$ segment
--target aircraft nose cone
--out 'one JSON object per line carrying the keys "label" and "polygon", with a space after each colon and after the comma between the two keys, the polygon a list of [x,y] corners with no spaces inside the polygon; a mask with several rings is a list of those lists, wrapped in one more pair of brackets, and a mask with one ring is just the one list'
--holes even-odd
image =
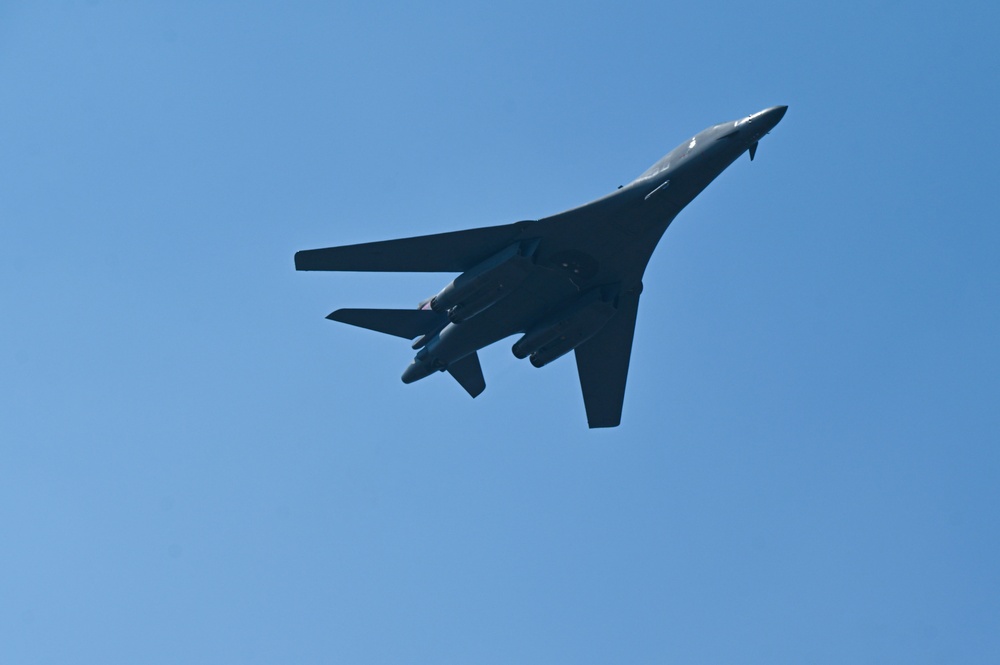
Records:
{"label": "aircraft nose cone", "polygon": [[756,115],[760,120],[765,132],[770,131],[784,116],[787,110],[787,105],[779,105],[761,111]]}

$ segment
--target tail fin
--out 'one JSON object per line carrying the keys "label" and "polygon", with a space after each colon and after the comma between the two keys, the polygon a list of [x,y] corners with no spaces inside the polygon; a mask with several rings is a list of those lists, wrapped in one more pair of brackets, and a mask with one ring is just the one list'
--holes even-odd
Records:
{"label": "tail fin", "polygon": [[[328,319],[408,339],[412,339],[442,328],[448,323],[447,314],[427,309],[400,310],[386,309],[340,309],[328,315]],[[448,365],[447,370],[473,398],[482,393],[485,388],[485,381],[477,353],[474,352]]]}
{"label": "tail fin", "polygon": [[485,382],[477,352],[473,353],[458,360],[448,365],[447,370],[466,391],[474,398],[483,392],[485,388]]}
{"label": "tail fin", "polygon": [[412,339],[425,334],[436,328],[442,327],[447,321],[447,314],[429,310],[408,309],[404,310],[384,309],[341,309],[329,314],[326,318],[336,321],[408,339]]}

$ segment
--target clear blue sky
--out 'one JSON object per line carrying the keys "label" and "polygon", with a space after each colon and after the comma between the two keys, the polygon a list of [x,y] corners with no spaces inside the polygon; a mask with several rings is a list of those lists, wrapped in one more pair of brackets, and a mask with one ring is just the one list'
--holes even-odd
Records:
{"label": "clear blue sky", "polygon": [[[1000,11],[990,2],[669,3],[5,2],[0,21],[0,663],[1000,663],[1000,218],[997,189]],[[779,103],[791,108],[756,156],[733,164],[669,229],[647,270],[622,427],[588,432],[571,356],[539,371],[513,358],[505,341],[482,354],[488,389],[473,402],[445,375],[405,387],[398,378],[412,355],[406,342],[323,320],[336,307],[411,307],[453,276],[295,273],[291,255],[302,249],[505,223],[549,215],[609,193],[697,130]]]}

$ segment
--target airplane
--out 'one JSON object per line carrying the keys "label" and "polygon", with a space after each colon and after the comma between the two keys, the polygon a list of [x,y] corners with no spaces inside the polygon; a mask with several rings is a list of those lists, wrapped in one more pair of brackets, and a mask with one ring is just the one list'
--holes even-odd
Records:
{"label": "airplane", "polygon": [[593,202],[537,220],[430,235],[296,252],[295,269],[307,271],[364,271],[461,273],[438,293],[412,309],[338,309],[328,319],[412,340],[416,356],[401,376],[407,384],[445,370],[474,398],[486,388],[477,351],[511,335],[521,335],[512,348],[513,355],[539,368],[574,350],[589,428],[606,428],[620,425],[643,273],[659,240],[678,213],[745,152],[753,161],[759,142],[784,116],[788,106],[774,106],[734,121],[713,125],[680,144],[630,183]]}

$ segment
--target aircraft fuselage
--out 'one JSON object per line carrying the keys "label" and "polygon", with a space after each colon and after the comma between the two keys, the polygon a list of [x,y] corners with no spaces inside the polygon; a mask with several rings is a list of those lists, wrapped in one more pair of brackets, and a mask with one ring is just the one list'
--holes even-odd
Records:
{"label": "aircraft fuselage", "polygon": [[574,350],[590,427],[616,427],[620,421],[643,274],[656,245],[675,216],[735,160],[748,151],[754,157],[758,141],[782,119],[787,107],[776,106],[735,121],[713,125],[682,143],[629,184],[591,203],[542,219],[430,235],[296,252],[297,270],[423,272],[461,273],[449,285],[414,309],[338,309],[326,318],[412,340],[417,355],[401,376],[407,384],[439,371],[448,371],[472,397],[486,389],[477,351],[511,335],[520,335],[511,351],[538,368]]}
{"label": "aircraft fuselage", "polygon": [[508,336],[523,333],[551,313],[568,306],[586,292],[603,286],[614,291],[640,291],[642,275],[657,243],[675,217],[722,172],[774,127],[784,114],[787,107],[773,107],[739,120],[713,125],[676,147],[633,181],[607,196],[537,222],[551,226],[552,234],[540,240],[531,271],[518,287],[467,321],[448,324],[424,344],[401,378],[406,383],[416,381]]}

